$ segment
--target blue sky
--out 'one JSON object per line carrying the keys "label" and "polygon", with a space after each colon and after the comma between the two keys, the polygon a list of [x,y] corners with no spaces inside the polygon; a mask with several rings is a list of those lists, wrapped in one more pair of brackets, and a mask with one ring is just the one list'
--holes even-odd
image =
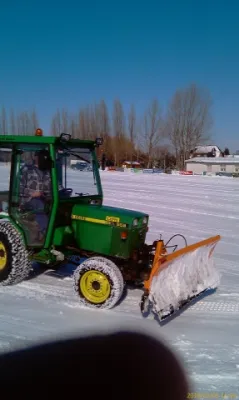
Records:
{"label": "blue sky", "polygon": [[39,116],[41,127],[45,130],[49,129],[52,115],[57,108],[65,107],[73,112],[82,106],[104,99],[111,109],[114,98],[120,98],[126,110],[131,103],[135,104],[137,112],[141,114],[152,98],[157,97],[164,111],[174,91],[193,82],[202,87],[210,90],[213,101],[213,142],[223,147],[228,146],[232,150],[239,149],[239,2],[230,0],[219,0],[143,1],[73,1],[44,1],[9,0],[1,4],[0,21],[0,106],[11,107],[18,111],[35,107]]}

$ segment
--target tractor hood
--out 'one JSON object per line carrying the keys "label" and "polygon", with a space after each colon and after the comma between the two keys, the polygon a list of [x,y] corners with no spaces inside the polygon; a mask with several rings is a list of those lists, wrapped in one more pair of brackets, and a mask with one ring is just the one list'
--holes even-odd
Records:
{"label": "tractor hood", "polygon": [[129,227],[134,226],[132,221],[138,220],[136,225],[148,224],[148,214],[142,213],[137,211],[101,205],[94,205],[78,204],[73,207],[72,212],[71,218],[74,220],[84,220],[90,222],[97,223],[105,225],[114,225],[122,227]]}

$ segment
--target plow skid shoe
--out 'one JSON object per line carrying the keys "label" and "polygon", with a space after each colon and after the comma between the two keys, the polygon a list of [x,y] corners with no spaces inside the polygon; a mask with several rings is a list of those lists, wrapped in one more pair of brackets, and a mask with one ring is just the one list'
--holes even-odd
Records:
{"label": "plow skid shoe", "polygon": [[185,307],[190,303],[203,294],[209,289],[215,289],[219,286],[220,280],[220,276],[218,272],[215,268],[212,253],[216,244],[220,237],[214,237],[184,248],[165,256],[165,261],[160,263],[158,268],[155,268],[152,274],[149,290],[149,301],[152,310],[157,316],[159,320],[163,320],[171,316],[177,311]]}

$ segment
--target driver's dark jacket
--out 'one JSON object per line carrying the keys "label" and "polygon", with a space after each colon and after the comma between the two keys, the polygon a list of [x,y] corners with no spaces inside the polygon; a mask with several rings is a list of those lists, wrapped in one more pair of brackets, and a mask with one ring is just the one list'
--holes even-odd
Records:
{"label": "driver's dark jacket", "polygon": [[20,178],[20,194],[22,202],[26,202],[31,201],[32,193],[37,192],[41,192],[45,198],[51,198],[51,177],[49,171],[43,171],[39,170],[36,166],[32,165],[26,165],[21,169]]}

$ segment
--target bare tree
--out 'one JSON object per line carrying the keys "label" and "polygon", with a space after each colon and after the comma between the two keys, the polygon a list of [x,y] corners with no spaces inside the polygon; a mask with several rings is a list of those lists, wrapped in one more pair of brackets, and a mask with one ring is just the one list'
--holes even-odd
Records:
{"label": "bare tree", "polygon": [[32,135],[38,127],[38,119],[37,114],[35,110],[23,111],[16,115],[12,108],[8,114],[6,110],[3,106],[0,112],[0,133],[4,135],[11,134]]}
{"label": "bare tree", "polygon": [[68,113],[65,109],[62,109],[61,114],[62,128],[62,132],[60,133],[65,132],[63,133],[68,133],[69,122],[69,118]]}
{"label": "bare tree", "polygon": [[89,107],[88,111],[89,119],[89,128],[88,137],[93,140],[98,136],[99,126],[98,127],[97,110],[97,106],[94,105],[94,106]]}
{"label": "bare tree", "polygon": [[126,149],[124,145],[125,143],[125,119],[123,107],[119,99],[114,100],[113,113],[113,132],[115,137],[114,140],[114,151],[115,165],[116,165],[127,155],[126,153]]}
{"label": "bare tree", "polygon": [[107,107],[103,99],[95,107],[95,115],[97,127],[97,135],[103,138],[107,137],[108,136],[110,132],[109,123],[109,117]]}
{"label": "bare tree", "polygon": [[98,120],[99,130],[99,134],[104,140],[107,139],[110,134],[110,127],[109,116],[107,106],[104,100],[100,100],[102,101],[100,102],[97,109],[98,113]]}
{"label": "bare tree", "polygon": [[34,134],[34,129],[31,123],[31,118],[26,110],[17,115],[17,133],[20,135],[30,135]]}
{"label": "bare tree", "polygon": [[10,114],[10,134],[15,135],[16,133],[16,125],[15,114],[13,109],[11,109]]}
{"label": "bare tree", "polygon": [[107,106],[104,100],[101,100],[99,104],[96,105],[95,110],[96,130],[96,136],[99,137],[103,138],[103,145],[101,149],[101,153],[107,154],[109,156],[110,151],[111,151],[110,147],[111,143],[110,138],[110,127],[109,116]]}
{"label": "bare tree", "polygon": [[32,133],[36,131],[37,128],[39,128],[39,122],[36,110],[34,108],[33,110],[30,114],[30,129],[33,131],[30,133],[29,131],[29,134],[32,134]]}
{"label": "bare tree", "polygon": [[57,119],[56,115],[54,115],[51,122],[51,135],[56,136],[58,136],[58,128]]}
{"label": "bare tree", "polygon": [[210,129],[212,125],[212,119],[210,113],[211,99],[208,93],[201,91],[196,85],[192,84],[186,89],[177,91],[174,95],[168,109],[166,121],[166,133],[174,149],[178,167],[183,169],[185,159],[187,159],[191,150],[196,146],[205,143],[210,137]]}
{"label": "bare tree", "polygon": [[81,109],[78,114],[78,122],[77,126],[78,138],[83,139],[81,138],[85,138],[87,134],[87,130],[88,126],[87,117],[85,110]]}
{"label": "bare tree", "polygon": [[163,120],[161,114],[161,110],[157,99],[154,99],[146,111],[143,119],[142,132],[142,138],[141,143],[147,155],[147,167],[150,168],[153,163],[154,150],[158,145],[162,137],[163,139]]}
{"label": "bare tree", "polygon": [[77,138],[78,127],[77,126],[77,119],[75,115],[72,115],[69,119],[68,125],[69,123],[68,132],[66,133],[69,133],[72,137],[73,138]]}
{"label": "bare tree", "polygon": [[77,133],[77,137],[81,139],[92,139],[94,138],[96,134],[96,130],[95,113],[94,107],[90,106],[87,106],[82,109],[79,110],[78,115]]}
{"label": "bare tree", "polygon": [[114,133],[117,138],[120,138],[124,136],[125,132],[125,118],[124,114],[123,107],[119,99],[116,99],[114,102],[113,113],[113,125]]}
{"label": "bare tree", "polygon": [[55,114],[52,119],[51,126],[51,134],[54,136],[59,136],[62,131],[62,121],[61,114],[59,110],[58,108]]}
{"label": "bare tree", "polygon": [[128,115],[128,129],[130,141],[130,153],[131,163],[133,160],[133,158],[135,154],[135,148],[137,136],[136,119],[136,114],[134,106],[132,104]]}
{"label": "bare tree", "polygon": [[4,135],[8,134],[8,125],[7,114],[5,108],[6,107],[2,107],[1,113],[0,126],[0,130],[2,135]]}

